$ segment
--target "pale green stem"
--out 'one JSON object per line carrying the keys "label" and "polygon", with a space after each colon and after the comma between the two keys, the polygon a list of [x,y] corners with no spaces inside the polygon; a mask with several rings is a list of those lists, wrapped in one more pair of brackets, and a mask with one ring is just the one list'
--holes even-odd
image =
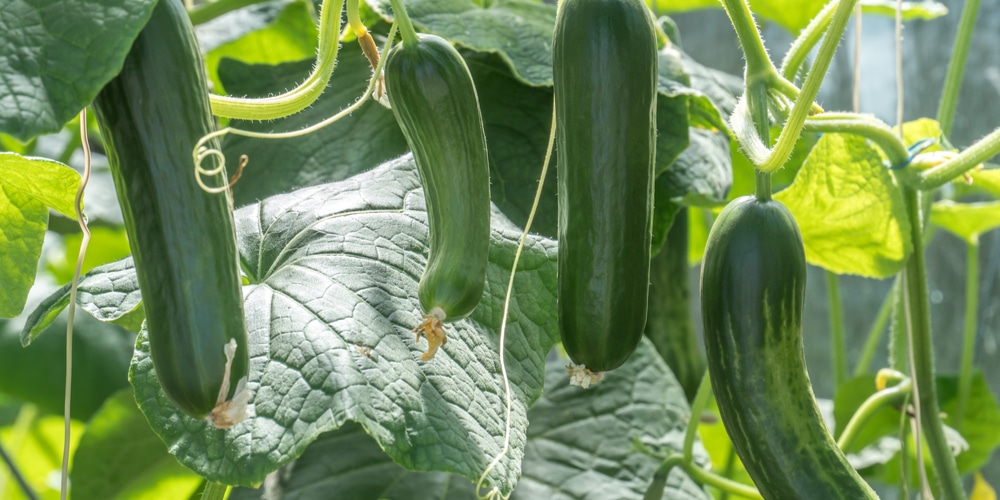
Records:
{"label": "pale green stem", "polygon": [[682,467],[693,480],[699,483],[704,484],[723,491],[746,498],[751,499],[763,500],[762,496],[756,488],[720,476],[709,471],[703,469],[691,462],[683,462]]}
{"label": "pale green stem", "polygon": [[854,413],[837,441],[838,447],[846,453],[866,424],[880,409],[910,393],[912,386],[911,380],[907,378],[897,385],[886,388],[871,395],[865,401]]}
{"label": "pale green stem", "polygon": [[777,72],[768,55],[746,0],[720,0],[734,27],[741,47],[744,53],[747,63],[745,79],[748,85],[756,79],[765,80]]}
{"label": "pale green stem", "polygon": [[218,482],[208,481],[202,495],[201,500],[224,500],[229,490],[229,486]]}
{"label": "pale green stem", "polygon": [[837,274],[826,270],[826,277],[831,337],[831,350],[835,387],[840,387],[847,379],[847,363],[846,348],[844,336],[843,314]]}
{"label": "pale green stem", "polygon": [[781,65],[781,73],[786,79],[793,81],[810,52],[821,39],[829,25],[838,2],[834,0],[826,4],[823,8],[798,35],[786,54]]}
{"label": "pale green stem", "polygon": [[1000,128],[998,128],[968,148],[946,162],[921,172],[910,172],[903,176],[902,180],[912,187],[922,190],[932,190],[943,185],[1000,153]]}
{"label": "pale green stem", "polygon": [[854,376],[861,376],[868,372],[877,348],[880,343],[886,329],[887,324],[893,309],[895,295],[898,285],[896,281],[885,298],[870,329],[861,355],[854,371]]}
{"label": "pale green stem", "polygon": [[903,290],[910,344],[911,377],[914,385],[913,389],[919,422],[936,471],[944,491],[944,498],[951,500],[961,500],[966,498],[956,464],[946,439],[936,397],[930,312],[923,240],[923,221],[921,216],[920,193],[914,189],[903,186],[902,191],[911,228],[911,242],[913,251],[905,266]]}
{"label": "pale green stem", "polygon": [[969,49],[980,4],[980,0],[965,0],[962,14],[957,33],[952,55],[949,60],[947,73],[937,114],[937,119],[941,127],[944,136],[948,138],[951,134]]}
{"label": "pale green stem", "polygon": [[232,11],[251,5],[263,2],[267,0],[218,0],[205,3],[187,12],[193,25],[199,25],[205,23]]}
{"label": "pale green stem", "polygon": [[[767,84],[763,82],[758,82],[747,80],[746,97],[756,134],[764,141],[769,141],[770,123],[768,111],[768,99]],[[771,201],[772,189],[771,178],[770,174],[759,170],[755,170],[755,194],[757,199],[761,201]]]}
{"label": "pale green stem", "polygon": [[391,5],[393,10],[394,22],[398,24],[400,33],[402,38],[403,47],[415,45],[418,41],[417,33],[405,9],[402,4],[401,0],[391,0]]}
{"label": "pale green stem", "polygon": [[697,434],[697,430],[703,413],[712,394],[712,388],[708,370],[706,370],[703,377],[691,406],[691,413],[686,430],[684,442],[683,455],[684,460],[688,462],[693,462],[693,447]]}
{"label": "pale green stem", "polygon": [[344,0],[324,0],[321,8],[317,57],[317,63],[309,77],[294,89],[284,94],[263,98],[241,98],[229,96],[210,95],[210,102],[213,114],[224,117],[248,120],[273,120],[294,114],[310,106],[325,90],[335,67],[339,48],[340,29]]}
{"label": "pale green stem", "polygon": [[961,430],[961,426],[967,406],[971,386],[974,363],[974,352],[977,326],[979,267],[978,263],[979,255],[979,246],[977,238],[967,242],[966,270],[966,299],[963,347],[960,369],[958,404],[955,411],[954,420],[955,427]]}
{"label": "pale green stem", "polygon": [[762,171],[771,172],[781,168],[790,155],[803,129],[806,120],[813,108],[815,99],[839,43],[841,37],[852,14],[857,0],[842,0],[838,6],[820,48],[814,65],[810,70],[800,93],[780,133],[773,150],[767,147],[768,142],[754,135],[751,126],[747,123],[748,105],[742,98],[738,103],[731,120],[734,131],[741,146],[753,164]]}
{"label": "pale green stem", "polygon": [[882,150],[892,165],[902,165],[909,159],[909,153],[905,145],[891,128],[883,122],[870,115],[864,115],[848,113],[825,113],[807,119],[804,125],[804,130],[811,132],[834,133],[844,133],[856,135],[869,139]]}

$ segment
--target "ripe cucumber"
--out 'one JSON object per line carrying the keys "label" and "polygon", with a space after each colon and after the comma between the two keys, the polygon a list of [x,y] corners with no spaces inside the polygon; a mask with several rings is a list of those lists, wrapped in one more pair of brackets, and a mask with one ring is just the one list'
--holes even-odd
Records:
{"label": "ripe cucumber", "polygon": [[722,419],[736,451],[763,497],[767,499],[864,499],[877,497],[846,459],[828,432],[819,412],[806,369],[802,343],[802,316],[805,293],[806,263],[801,235],[792,214],[776,200],[761,201],[752,195],[736,199],[726,206],[710,230],[701,276],[701,298],[707,359],[712,384]]}
{"label": "ripe cucumber", "polygon": [[553,71],[557,132],[556,140],[558,196],[558,321],[563,346],[573,362],[584,366],[593,378],[583,386],[600,379],[598,373],[618,367],[626,361],[641,340],[646,320],[650,267],[651,216],[656,129],[657,47],[653,21],[642,0],[565,0],[559,5],[553,39]]}
{"label": "ripe cucumber", "polygon": [[385,82],[392,110],[414,156],[426,200],[430,240],[428,260],[418,286],[418,294],[424,314],[422,323],[413,331],[427,336],[429,347],[422,360],[430,360],[446,339],[442,323],[458,321],[470,315],[478,304],[484,291],[490,239],[490,206],[489,163],[484,129],[474,82],[462,57],[446,40],[433,35],[419,34],[414,42],[400,44],[391,51],[385,63]]}
{"label": "ripe cucumber", "polygon": [[210,110],[204,65],[187,12],[178,0],[160,0],[127,56],[120,74],[103,88],[93,103],[113,174],[140,285],[153,364],[163,390],[178,408],[193,417],[206,418],[218,427],[226,428],[242,420],[249,395],[245,385],[249,366],[241,284],[232,209],[226,194],[208,194],[200,188],[195,179],[192,151],[197,140],[215,129]]}

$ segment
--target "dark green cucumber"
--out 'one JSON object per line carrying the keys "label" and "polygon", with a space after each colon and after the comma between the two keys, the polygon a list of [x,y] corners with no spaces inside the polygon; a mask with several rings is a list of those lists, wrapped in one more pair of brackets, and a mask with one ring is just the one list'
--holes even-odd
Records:
{"label": "dark green cucumber", "polygon": [[749,196],[733,200],[722,212],[710,230],[701,277],[701,294],[705,341],[711,381],[722,419],[735,449],[761,494],[767,499],[856,499],[878,498],[846,460],[829,433],[818,410],[805,365],[802,341],[802,318],[806,278],[806,263],[801,235],[793,216],[782,204]]}
{"label": "dark green cucumber", "polygon": [[[159,0],[149,21],[135,41],[119,74],[101,91],[93,103],[112,170],[141,289],[151,355],[158,379],[167,395],[182,411],[196,417],[212,416],[226,373],[224,346],[235,340],[236,350],[228,380],[230,387],[226,399],[234,395],[238,381],[247,377],[248,357],[239,266],[232,210],[226,194],[208,194],[196,183],[192,154],[196,141],[214,130],[202,58],[187,13],[178,0]],[[219,420],[214,423],[225,428],[227,422]]]}
{"label": "dark green cucumber", "polygon": [[416,42],[397,45],[387,57],[384,70],[387,91],[394,115],[413,153],[425,195],[429,226],[430,243],[428,260],[418,287],[418,294],[425,317],[436,323],[426,327],[439,332],[440,337],[433,337],[431,331],[426,331],[431,346],[423,359],[429,359],[444,339],[439,322],[453,322],[467,317],[477,306],[484,291],[490,239],[490,208],[489,165],[485,135],[475,87],[470,73],[460,54],[445,40],[437,36],[420,34]]}
{"label": "dark green cucumber", "polygon": [[564,0],[559,6],[553,39],[553,71],[557,132],[556,138],[558,197],[558,321],[563,344],[572,361],[596,373],[613,369],[624,363],[641,341],[646,320],[649,278],[657,80],[657,44],[652,19],[642,0]]}
{"label": "dark green cucumber", "polygon": [[705,359],[699,348],[699,342],[695,331],[691,307],[691,291],[688,258],[688,215],[686,207],[676,213],[661,251],[651,259],[649,299],[649,311],[645,332],[676,377],[689,401],[693,401],[706,369]]}

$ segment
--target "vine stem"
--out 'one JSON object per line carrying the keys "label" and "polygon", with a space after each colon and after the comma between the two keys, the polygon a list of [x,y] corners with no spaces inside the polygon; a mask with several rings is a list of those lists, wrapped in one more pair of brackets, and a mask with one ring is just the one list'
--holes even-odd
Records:
{"label": "vine stem", "polygon": [[865,401],[854,413],[837,441],[838,447],[846,453],[853,444],[858,435],[865,425],[879,410],[903,396],[910,394],[912,387],[911,379],[907,378],[897,385],[878,391],[870,396]]}
{"label": "vine stem", "polygon": [[277,96],[261,98],[243,98],[210,94],[210,103],[213,114],[222,117],[250,120],[271,120],[295,114],[309,106],[320,96],[327,86],[335,66],[339,49],[341,18],[345,0],[323,0],[320,12],[317,58],[316,65],[308,78],[291,91]]}
{"label": "vine stem", "polygon": [[914,188],[921,190],[931,190],[941,186],[1000,153],[1000,127],[992,132],[952,158],[936,166],[921,172],[908,172],[902,177],[902,181]]}
{"label": "vine stem", "polygon": [[393,11],[394,21],[399,25],[399,29],[402,39],[402,43],[404,47],[409,45],[412,46],[418,42],[417,34],[411,20],[402,4],[401,0],[391,0],[391,4]]}
{"label": "vine stem", "polygon": [[224,500],[229,489],[229,486],[218,482],[208,481],[202,494],[201,500]]}
{"label": "vine stem", "polygon": [[697,434],[698,424],[712,394],[712,388],[708,370],[706,370],[699,385],[697,392],[691,406],[691,413],[686,430],[685,434],[683,450],[683,458],[685,462],[693,462],[693,447]]}
{"label": "vine stem", "polygon": [[60,499],[65,500],[68,496],[69,482],[69,460],[71,440],[71,406],[72,384],[73,350],[73,331],[76,301],[78,286],[83,264],[91,236],[83,209],[83,198],[91,173],[91,155],[87,133],[87,122],[86,107],[80,111],[80,138],[84,156],[84,170],[79,188],[76,195],[74,205],[79,226],[83,234],[78,255],[73,279],[71,285],[67,316],[64,404],[64,435],[63,452],[61,468],[61,482]]}
{"label": "vine stem", "polygon": [[746,67],[746,80],[748,84],[752,81],[769,79],[776,71],[768,55],[761,36],[752,16],[749,6],[745,0],[722,0],[723,6],[733,25],[747,62]]}
{"label": "vine stem", "polygon": [[806,120],[804,130],[812,132],[831,133],[843,133],[857,135],[870,140],[880,148],[893,165],[903,165],[909,158],[909,152],[897,133],[892,130],[888,125],[871,115],[847,113],[823,113],[822,115],[811,117]]}
{"label": "vine stem", "polygon": [[248,6],[263,2],[267,0],[217,0],[200,5],[193,9],[189,10],[188,14],[192,24],[196,26],[205,23],[232,11]]}
{"label": "vine stem", "polygon": [[911,374],[914,384],[913,390],[919,424],[923,432],[925,442],[944,491],[944,498],[951,500],[961,500],[966,498],[956,464],[946,439],[936,397],[933,360],[933,349],[923,241],[923,225],[919,191],[903,186],[902,190],[911,229],[910,234],[913,251],[905,266],[903,273],[904,302],[909,333]]}
{"label": "vine stem", "polygon": [[961,358],[958,401],[953,421],[956,428],[961,430],[961,425],[967,408],[972,379],[974,360],[974,351],[976,338],[979,286],[979,250],[978,237],[967,242],[966,263],[966,296],[965,319],[963,341],[963,349]]}
{"label": "vine stem", "polygon": [[[755,129],[746,121],[754,115],[749,109],[746,100],[742,98],[738,102],[731,118],[733,130],[745,154],[757,168],[765,172],[773,172],[782,166],[791,154],[794,145],[800,136],[808,116],[814,108],[814,101],[837,48],[840,39],[853,12],[857,0],[841,0],[838,5],[822,43],[815,61],[796,100],[773,149],[768,147],[769,142],[753,133]],[[748,83],[751,76],[749,72],[750,64],[748,55]],[[723,0],[728,3],[737,0]]]}
{"label": "vine stem", "polygon": [[876,350],[880,343],[886,329],[887,324],[893,309],[895,296],[898,289],[898,281],[894,281],[894,284],[884,299],[875,319],[869,331],[865,344],[854,371],[854,376],[861,376],[868,372]]}
{"label": "vine stem", "polygon": [[947,73],[937,114],[937,119],[941,127],[944,136],[948,138],[951,134],[965,67],[976,19],[980,4],[980,0],[965,0],[951,58],[949,60]]}
{"label": "vine stem", "polygon": [[841,299],[837,274],[830,271],[826,271],[827,296],[828,300],[831,337],[831,350],[835,387],[840,387],[847,379],[847,360]]}

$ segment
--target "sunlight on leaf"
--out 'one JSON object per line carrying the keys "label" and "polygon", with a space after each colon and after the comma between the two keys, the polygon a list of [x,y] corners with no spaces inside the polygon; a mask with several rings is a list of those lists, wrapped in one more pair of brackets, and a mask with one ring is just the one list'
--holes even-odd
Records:
{"label": "sunlight on leaf", "polygon": [[901,194],[878,152],[864,139],[849,135],[826,134],[819,140],[790,187],[773,197],[787,206],[794,216],[802,233],[806,256],[809,263],[839,274],[853,274],[867,277],[884,278],[893,275],[901,269],[911,250],[909,234],[910,228]]}
{"label": "sunlight on leaf", "polygon": [[935,225],[947,230],[970,243],[975,243],[980,235],[995,228],[1000,227],[1000,201],[975,203],[959,203],[949,200],[943,200],[933,204],[931,212],[931,222]]}
{"label": "sunlight on leaf", "polygon": [[977,471],[974,475],[974,484],[970,496],[970,500],[996,500],[997,498],[995,490],[992,487],[984,478],[981,472]]}

